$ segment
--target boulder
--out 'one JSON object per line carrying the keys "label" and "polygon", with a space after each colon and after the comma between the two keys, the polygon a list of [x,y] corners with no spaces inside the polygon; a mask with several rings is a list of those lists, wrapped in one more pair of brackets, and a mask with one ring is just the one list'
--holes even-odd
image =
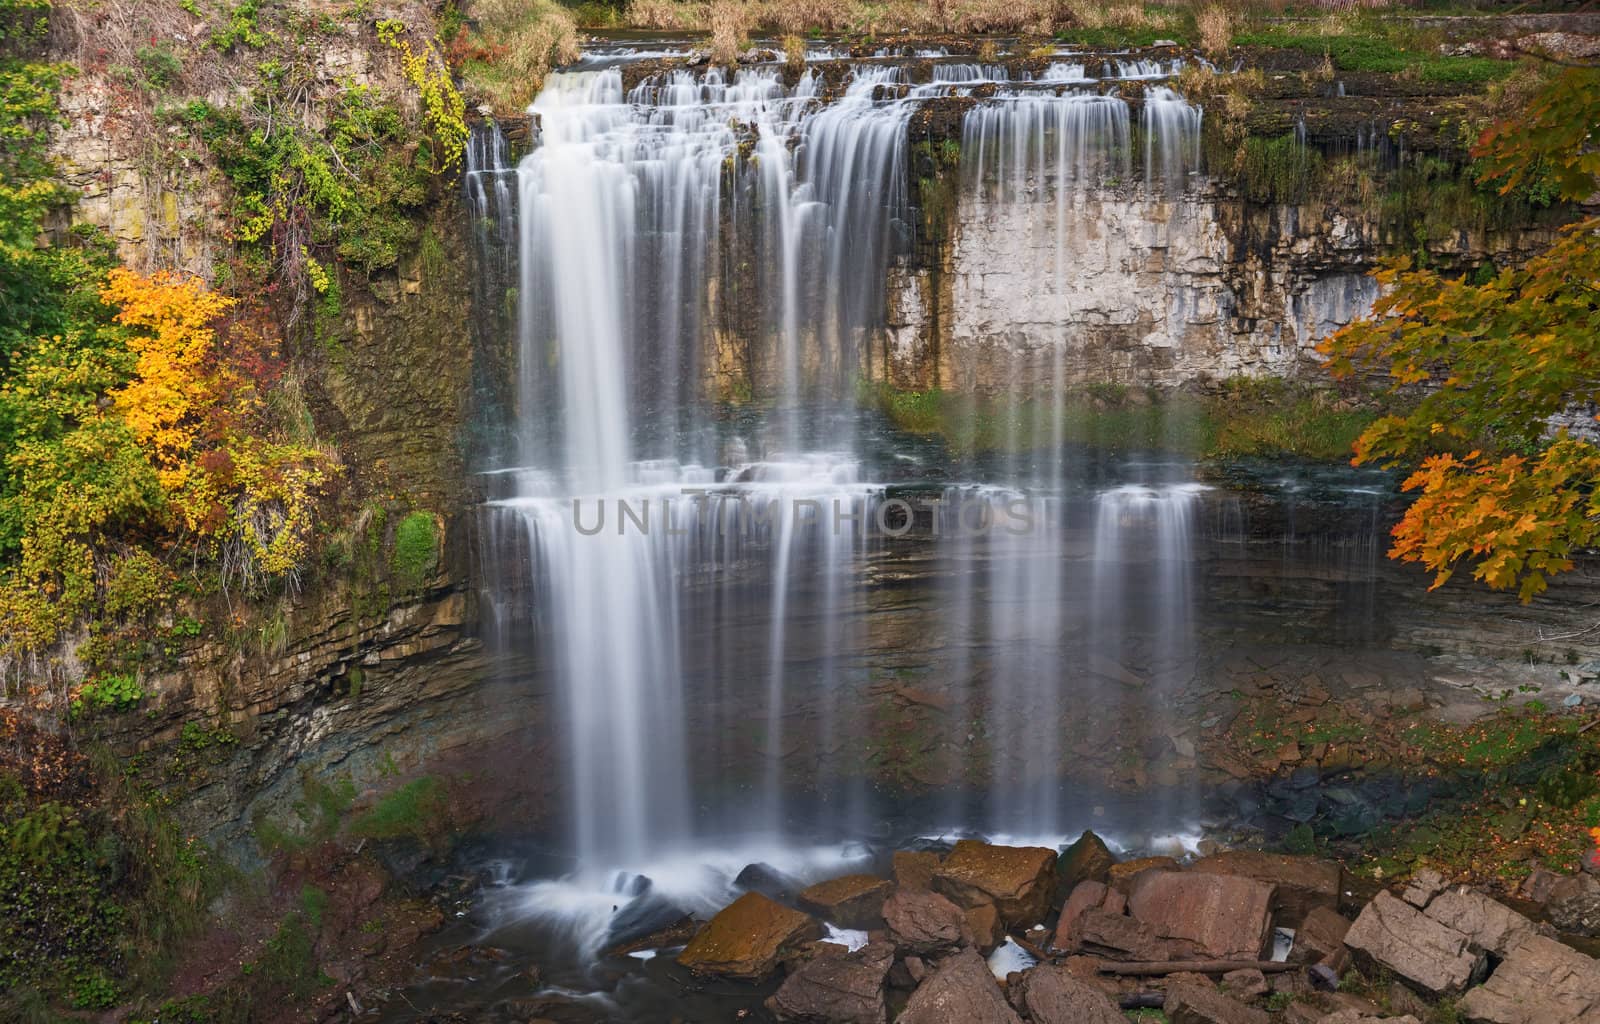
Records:
{"label": "boulder", "polygon": [[1563,878],[1550,887],[1546,908],[1551,924],[1563,931],[1590,937],[1600,937],[1600,881],[1586,874]]}
{"label": "boulder", "polygon": [[851,929],[872,930],[883,926],[882,905],[895,886],[887,880],[866,874],[853,874],[818,883],[801,891],[796,899],[800,908],[842,927]]}
{"label": "boulder", "polygon": [[1249,1007],[1230,998],[1212,987],[1187,981],[1168,984],[1163,1010],[1170,1024],[1270,1024],[1270,1019],[1265,1012]]}
{"label": "boulder", "polygon": [[1185,872],[1149,872],[1138,880],[1127,902],[1130,915],[1149,926],[1158,937],[1171,940],[1180,951],[1185,947],[1194,954],[1222,959],[1257,960],[1269,951],[1274,890],[1272,885],[1241,876]]}
{"label": "boulder", "polygon": [[1281,915],[1278,924],[1296,928],[1315,907],[1338,908],[1342,871],[1339,863],[1313,858],[1239,850],[1219,853],[1196,861],[1188,871],[1244,877],[1275,886],[1277,891],[1276,911]]}
{"label": "boulder", "polygon": [[1007,987],[1007,998],[1032,1024],[1127,1024],[1127,1019],[1104,992],[1060,966],[1041,964],[1012,977]]}
{"label": "boulder", "polygon": [[1006,926],[1027,926],[1042,920],[1050,910],[1054,889],[1055,851],[1042,847],[1015,847],[997,846],[973,840],[961,840],[934,873],[932,886],[962,907],[974,907],[993,902]]}
{"label": "boulder", "polygon": [[1296,931],[1289,958],[1291,962],[1308,964],[1320,962],[1343,951],[1345,937],[1351,925],[1349,921],[1335,911],[1325,907],[1316,907],[1308,914]]}
{"label": "boulder", "polygon": [[943,961],[934,973],[913,992],[901,1014],[896,1018],[897,1024],[1021,1024],[1021,1019],[1009,1005],[984,960],[973,950],[965,949]]}
{"label": "boulder", "polygon": [[1413,874],[1401,896],[1404,901],[1420,909],[1425,908],[1433,898],[1446,888],[1446,879],[1437,871],[1430,868],[1424,868]]}
{"label": "boulder", "polygon": [[1094,908],[1104,909],[1114,914],[1122,914],[1126,906],[1126,898],[1118,891],[1110,888],[1101,882],[1091,880],[1079,883],[1071,892],[1062,908],[1051,944],[1053,948],[1066,952],[1076,952],[1078,948],[1076,929],[1078,921],[1084,911]]}
{"label": "boulder", "polygon": [[1173,858],[1165,856],[1153,856],[1117,863],[1108,870],[1107,884],[1126,895],[1130,895],[1135,880],[1147,872],[1160,871],[1179,871],[1179,865]]}
{"label": "boulder", "polygon": [[1458,887],[1443,892],[1432,898],[1424,912],[1427,916],[1465,935],[1475,945],[1501,958],[1536,933],[1533,922],[1518,912],[1480,893]]}
{"label": "boulder", "polygon": [[998,911],[993,904],[985,904],[965,909],[964,915],[975,944],[981,953],[987,955],[1003,942],[1006,933]]}
{"label": "boulder", "polygon": [[1457,1004],[1462,1017],[1476,1024],[1551,1024],[1558,1022],[1600,1023],[1600,962],[1552,939],[1534,935],[1510,952],[1482,986],[1470,990]]}
{"label": "boulder", "polygon": [[778,1021],[800,1024],[885,1024],[887,1013],[884,988],[887,974],[894,961],[894,947],[886,942],[874,942],[852,953],[814,959],[790,974],[766,1004]]}
{"label": "boulder", "polygon": [[1171,944],[1159,936],[1146,924],[1131,917],[1099,908],[1090,908],[1079,916],[1074,934],[1080,950],[1085,954],[1132,961],[1155,962],[1173,959]]}
{"label": "boulder", "polygon": [[791,902],[804,885],[798,880],[765,863],[757,862],[746,865],[735,878],[734,885],[742,891],[758,893],[781,902]]}
{"label": "boulder", "polygon": [[1100,837],[1093,832],[1086,830],[1057,857],[1056,872],[1059,892],[1071,892],[1074,887],[1084,881],[1106,882],[1110,869],[1118,861]]}
{"label": "boulder", "polygon": [[742,896],[716,915],[700,930],[679,955],[678,962],[696,972],[746,980],[761,980],[770,974],[782,959],[822,936],[821,924],[807,914],[785,907],[758,893],[751,892]]}
{"label": "boulder", "polygon": [[963,910],[939,894],[922,890],[899,889],[884,902],[882,910],[890,936],[896,947],[901,953],[930,954],[972,944],[973,939]]}
{"label": "boulder", "polygon": [[931,851],[895,851],[892,858],[892,866],[895,883],[901,888],[918,889],[930,889],[933,874],[937,871],[942,859],[938,854]]}
{"label": "boulder", "polygon": [[1423,914],[1413,906],[1382,891],[1367,906],[1345,935],[1345,944],[1362,965],[1386,968],[1415,990],[1434,999],[1457,996],[1482,977],[1487,964],[1484,952],[1474,948],[1465,935]]}
{"label": "boulder", "polygon": [[1245,968],[1224,973],[1221,979],[1221,985],[1228,994],[1237,999],[1247,1002],[1266,995],[1272,990],[1263,972],[1255,968]]}

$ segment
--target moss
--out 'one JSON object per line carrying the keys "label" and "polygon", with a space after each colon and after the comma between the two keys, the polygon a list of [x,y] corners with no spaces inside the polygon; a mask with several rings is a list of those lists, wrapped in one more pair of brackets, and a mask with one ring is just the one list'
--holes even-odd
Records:
{"label": "moss", "polygon": [[1336,35],[1300,34],[1277,28],[1236,36],[1235,45],[1294,49],[1317,56],[1328,55],[1336,71],[1393,74],[1411,73],[1424,82],[1458,84],[1485,83],[1507,77],[1516,69],[1516,62],[1479,57],[1442,55],[1422,37],[1406,35],[1403,30],[1368,22],[1357,22],[1349,33]]}
{"label": "moss", "polygon": [[426,843],[436,838],[446,814],[445,788],[439,778],[424,776],[402,786],[382,798],[379,803],[352,824],[352,834],[366,838],[377,839],[413,838]]}
{"label": "moss", "polygon": [[396,527],[394,548],[391,561],[391,569],[396,580],[404,589],[413,590],[420,588],[436,565],[438,556],[438,530],[434,514],[423,511],[416,511],[407,515]]}
{"label": "moss", "polygon": [[1236,158],[1237,179],[1241,192],[1252,201],[1267,203],[1290,203],[1303,201],[1316,193],[1327,173],[1324,159],[1320,151],[1310,147],[1291,133],[1271,138],[1247,137]]}

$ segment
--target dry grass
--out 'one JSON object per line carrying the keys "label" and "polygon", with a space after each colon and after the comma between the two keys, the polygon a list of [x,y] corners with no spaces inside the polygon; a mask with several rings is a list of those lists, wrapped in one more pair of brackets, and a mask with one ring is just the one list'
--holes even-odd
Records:
{"label": "dry grass", "polygon": [[570,13],[552,0],[475,0],[469,10],[477,25],[465,41],[469,51],[464,56],[463,77],[473,92],[502,113],[525,109],[541,87],[552,65],[574,61],[580,54],[577,26]]}
{"label": "dry grass", "polygon": [[704,5],[696,3],[680,3],[673,0],[630,0],[624,12],[623,22],[631,27],[659,30],[668,30],[703,27],[705,17]]}
{"label": "dry grass", "polygon": [[1235,13],[1221,4],[1211,4],[1200,9],[1195,13],[1196,29],[1200,47],[1208,56],[1217,57],[1224,55],[1231,45],[1236,25]]}
{"label": "dry grass", "polygon": [[803,72],[806,66],[806,42],[800,35],[791,33],[783,37],[781,46],[785,54],[787,69],[798,74]]}
{"label": "dry grass", "polygon": [[745,0],[713,0],[708,11],[708,27],[711,35],[710,48],[712,61],[719,64],[730,65],[736,63],[739,55],[748,46],[748,34],[755,25],[757,13],[756,5]]}

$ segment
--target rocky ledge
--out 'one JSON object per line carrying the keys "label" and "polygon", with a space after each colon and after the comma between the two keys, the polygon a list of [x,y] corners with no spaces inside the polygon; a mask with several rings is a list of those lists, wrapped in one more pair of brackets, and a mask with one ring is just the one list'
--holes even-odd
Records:
{"label": "rocky ledge", "polygon": [[[1064,851],[998,846],[966,839],[943,851],[901,851],[892,858],[892,879],[856,874],[791,895],[780,887],[760,886],[702,924],[679,923],[658,937],[661,948],[683,946],[676,962],[701,977],[778,985],[765,1006],[777,1020],[802,1024],[1023,1024],[1118,1024],[1128,1009],[1159,1009],[1172,1024],[1359,1024],[1448,1020],[1487,1024],[1600,1024],[1600,962],[1576,947],[1600,931],[1600,853],[1577,875],[1561,876],[1539,867],[1525,880],[1513,907],[1425,868],[1391,890],[1367,891],[1335,861],[1242,850],[1215,852],[1183,864],[1167,856],[1121,861],[1099,837],[1089,831]],[[754,866],[742,876],[753,890],[766,875]]]}

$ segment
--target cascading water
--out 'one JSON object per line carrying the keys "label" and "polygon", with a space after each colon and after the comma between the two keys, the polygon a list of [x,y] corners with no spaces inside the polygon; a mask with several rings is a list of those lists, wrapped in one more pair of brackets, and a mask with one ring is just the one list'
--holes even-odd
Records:
{"label": "cascading water", "polygon": [[[911,244],[908,129],[919,102],[1005,80],[1003,66],[936,64],[929,83],[909,84],[898,67],[862,66],[828,96],[811,70],[788,87],[775,67],[662,74],[625,91],[618,67],[554,74],[534,105],[535,143],[512,176],[498,134],[474,143],[466,194],[488,248],[515,236],[516,249],[479,254],[515,266],[519,349],[514,441],[505,447],[488,533],[492,564],[517,551],[527,566],[491,565],[491,601],[503,634],[531,636],[560,696],[573,852],[580,869],[602,876],[737,828],[779,838],[789,829],[787,762],[798,757],[842,836],[874,815],[863,777],[865,679],[857,663],[867,597],[861,569],[884,539],[878,516],[889,494],[852,416],[836,411],[850,397],[862,352],[883,319],[888,267]],[[946,621],[991,656],[973,664],[967,707],[983,723],[989,787],[972,822],[1037,834],[1063,828],[1061,724],[1083,679],[1061,672],[1064,635],[1082,632],[1096,615],[1142,616],[1082,553],[1082,500],[1060,456],[1060,394],[1011,432],[995,486],[978,487],[991,517],[1021,507],[1034,529],[956,534],[941,550],[961,581]],[[1118,95],[1059,88],[1086,78],[1080,65],[1056,64],[1037,82],[1009,83],[975,101],[963,125],[964,201],[1046,203],[1058,259],[1034,271],[1056,295],[1072,290],[1072,227],[1087,196],[1133,178],[1132,107]],[[1195,164],[1198,111],[1155,86],[1142,103],[1145,178],[1178,185]],[[768,412],[740,419],[714,414],[715,374],[733,349]],[[1065,337],[1046,354],[1048,372],[1019,360],[1012,372],[1060,388]],[[1158,516],[1153,530],[1181,561],[1187,518]],[[727,641],[709,650],[685,643],[708,632]],[[1185,628],[1176,613],[1161,620],[1174,635]],[[750,278],[728,277],[728,266],[751,266]]]}

